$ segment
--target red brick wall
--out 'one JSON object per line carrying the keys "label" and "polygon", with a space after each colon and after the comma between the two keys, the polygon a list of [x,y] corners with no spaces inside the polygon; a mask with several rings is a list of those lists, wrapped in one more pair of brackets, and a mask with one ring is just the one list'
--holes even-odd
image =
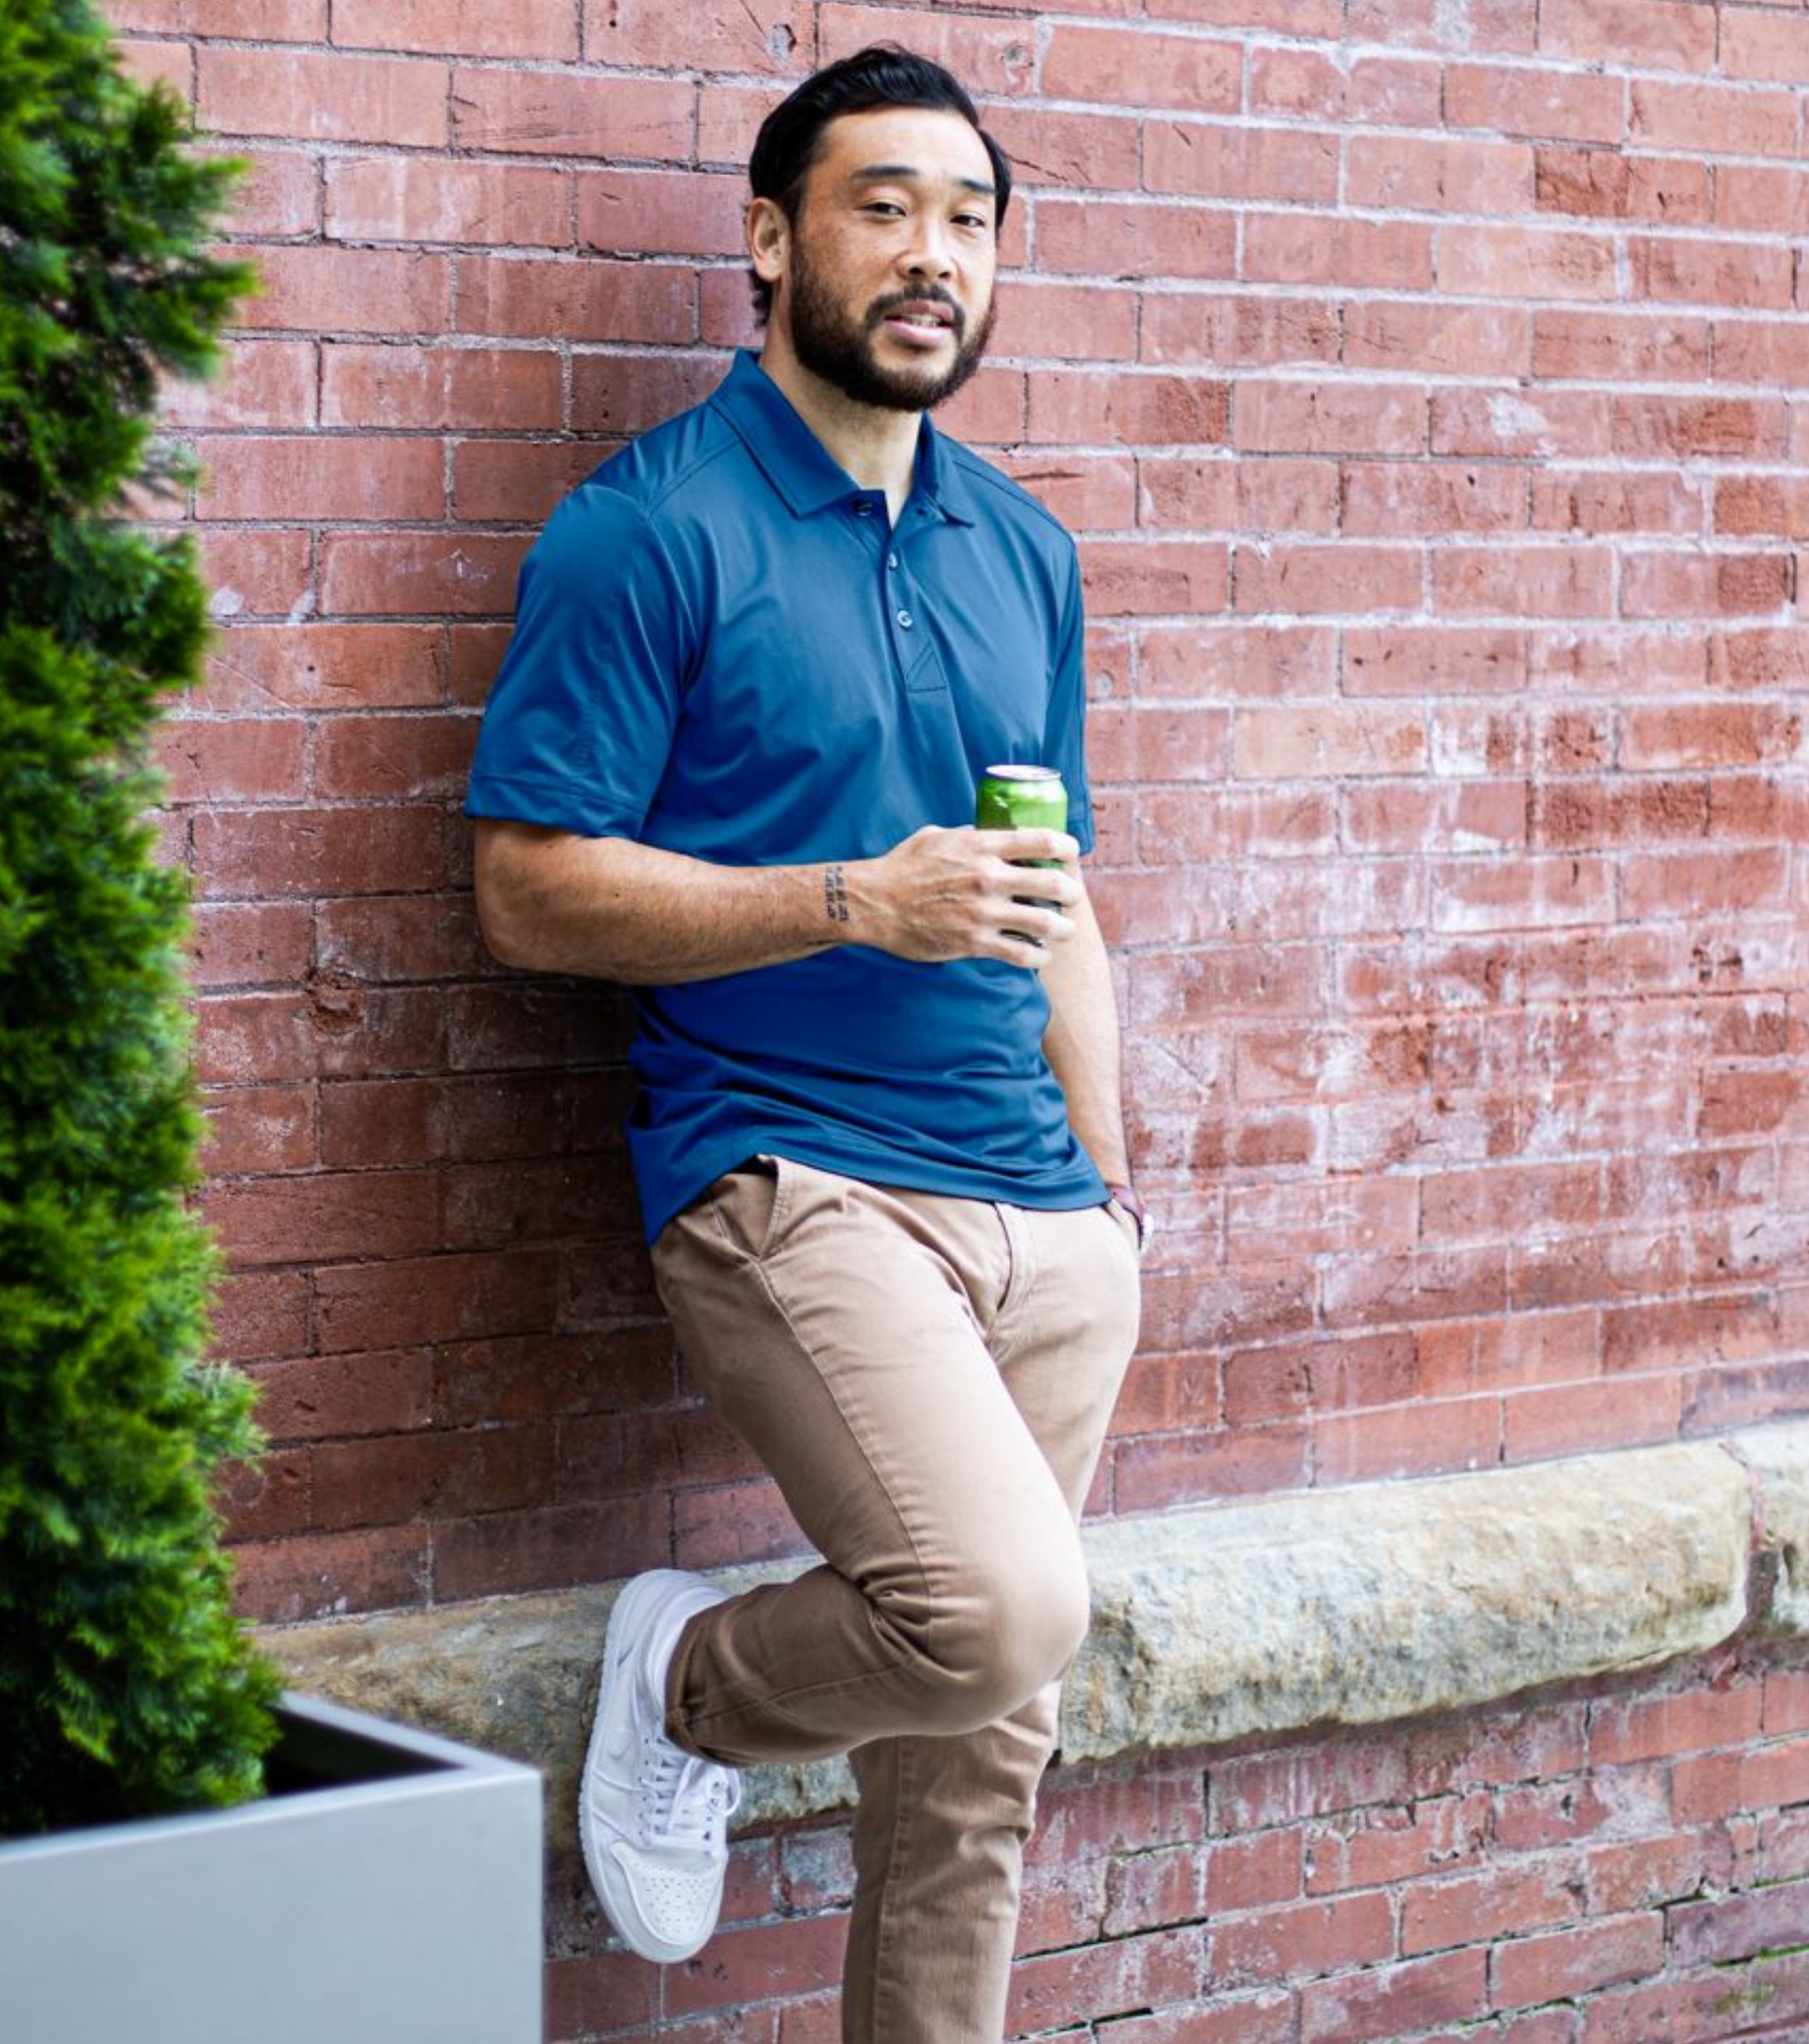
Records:
{"label": "red brick wall", "polygon": [[[748,326],[737,248],[742,162],[762,110],[812,62],[892,34],[959,67],[1020,165],[997,358],[952,415],[1081,536],[1093,621],[1092,754],[1104,827],[1094,883],[1121,967],[1135,1156],[1166,1231],[1096,1509],[1482,1466],[1702,1431],[1809,1409],[1809,937],[1803,925],[1809,640],[1796,600],[1809,513],[1808,16],[1797,6],[1645,0],[1096,0],[1084,18],[1013,3],[926,9],[797,0],[110,0],[135,66],[171,78],[255,167],[233,234],[264,272],[223,382],[169,406],[204,467],[192,503],[222,621],[212,683],[171,732],[169,837],[200,891],[201,1048],[216,1127],[208,1204],[232,1257],[221,1346],[258,1376],[276,1449],[235,1504],[247,1608],[276,1619],[450,1599],[785,1551],[796,1537],[770,1486],[687,1396],[651,1294],[619,1135],[625,1008],[618,993],[501,972],[475,936],[459,800],[475,716],[506,639],[514,569],[540,519],[614,444],[709,389]],[[1252,1979],[1272,1931],[1348,1964],[1377,1941],[1473,2012],[1487,2004],[1461,1878],[1499,1884],[1516,1928],[1581,1922],[1551,1963],[1596,1981],[1650,1967],[1665,1927],[1611,1842],[1653,1835],[1689,1884],[1809,1871],[1803,1827],[1678,1808],[1667,1762],[1616,1746],[1579,1789],[1580,1705],[1561,1705],[1518,1788],[1484,1769],[1473,1792],[1529,1815],[1523,1877],[1433,1836],[1473,1792],[1429,1785],[1416,1737],[1308,1750],[1315,1770],[1370,1754],[1395,1788],[1352,1792],[1393,1845],[1298,1868],[1315,1804],[1277,1812],[1273,1868],[1240,1873]],[[1215,1839],[1196,1773],[1162,1769],[1071,1797],[1076,1862],[1046,1839],[1035,1923],[1084,1943],[1102,1919],[1064,1915],[1073,1880],[1137,1931],[1269,1848]],[[751,1911],[770,1913],[775,1865],[804,1926],[740,1934],[771,1992],[831,1963],[814,1909],[840,1878],[807,1838],[747,1847]],[[1160,1931],[1089,1965],[1087,2011],[1193,1992]],[[1436,1865],[1464,1953],[1442,1957],[1360,1895]],[[1256,2015],[1127,2023],[1119,2044],[1293,2035]],[[1582,2016],[1520,2020],[1515,2044],[1636,2044],[1661,2032]],[[830,2030],[777,2011],[701,2034],[805,2044]],[[1702,1736],[1735,1749],[1760,1731],[1756,1675],[1738,1693]],[[1796,1677],[1764,1691],[1764,1731],[1799,1731],[1809,1714]],[[1665,1964],[1707,1962],[1677,1901]],[[1397,2035],[1319,2014],[1302,2037]],[[1748,1763],[1679,1762],[1721,1784]]]}
{"label": "red brick wall", "polygon": [[748,325],[736,241],[744,155],[762,109],[812,61],[892,33],[960,65],[1020,166],[1000,342],[956,418],[1081,533],[1094,621],[1092,752],[1104,817],[1095,886],[1121,963],[1135,1156],[1167,1231],[1098,1508],[1535,1458],[1809,1410],[1809,1114],[1803,1101],[1808,639],[1795,601],[1809,501],[1809,331],[1799,309],[1809,22],[1798,9],[1627,0],[1102,0],[1095,17],[759,0],[752,6],[322,0],[113,0],[134,63],[174,79],[256,166],[236,225],[265,276],[222,383],[170,408],[204,465],[193,504],[223,621],[212,685],[172,734],[172,842],[200,886],[203,1051],[217,1126],[209,1206],[234,1258],[222,1343],[259,1375],[278,1450],[240,1512],[248,1601],[274,1617],[474,1595],[783,1550],[793,1535],[773,1491],[683,1395],[651,1294],[620,1147],[622,999],[495,970],[474,933],[459,797],[476,712],[506,638],[515,563],[559,494],[618,441],[708,389]]}
{"label": "red brick wall", "polygon": [[[1535,1705],[1294,1744],[1069,1773],[1046,1789],[1031,1847],[1008,2034],[1058,2032],[1106,2044],[1803,2044],[1809,2016],[1809,1677],[1747,1654],[1681,1669],[1659,1692],[1631,1699],[1590,1687]],[[693,2044],[839,2044],[836,1982],[851,1865],[842,1831],[797,1831],[737,1846],[722,1930],[697,1961],[664,1970],[613,1952],[551,1968],[551,2037],[661,2037]]]}

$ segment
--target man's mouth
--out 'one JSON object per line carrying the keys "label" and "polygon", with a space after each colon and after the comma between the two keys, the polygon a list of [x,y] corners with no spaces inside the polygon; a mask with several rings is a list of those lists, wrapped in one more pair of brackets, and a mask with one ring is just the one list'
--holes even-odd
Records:
{"label": "man's mouth", "polygon": [[881,317],[881,324],[901,337],[922,344],[934,344],[956,331],[958,316],[953,307],[935,300],[910,301],[889,307]]}

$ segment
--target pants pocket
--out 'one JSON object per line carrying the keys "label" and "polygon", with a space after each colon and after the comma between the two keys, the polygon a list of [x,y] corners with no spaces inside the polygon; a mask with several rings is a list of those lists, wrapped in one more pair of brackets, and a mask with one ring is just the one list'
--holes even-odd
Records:
{"label": "pants pocket", "polygon": [[783,1233],[796,1186],[796,1170],[789,1159],[762,1153],[714,1181],[705,1196],[719,1231],[739,1253],[758,1262],[769,1254]]}

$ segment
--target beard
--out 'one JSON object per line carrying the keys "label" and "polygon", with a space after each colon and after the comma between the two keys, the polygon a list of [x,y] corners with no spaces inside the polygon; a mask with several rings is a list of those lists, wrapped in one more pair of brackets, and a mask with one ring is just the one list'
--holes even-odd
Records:
{"label": "beard", "polygon": [[[874,303],[862,318],[845,313],[824,275],[805,256],[801,243],[794,243],[789,328],[793,349],[801,366],[858,404],[912,413],[931,409],[954,395],[980,367],[997,317],[996,296],[970,335],[964,310],[944,288],[934,285],[889,294]],[[935,303],[948,311],[954,345],[954,359],[944,367],[887,367],[877,355],[874,340],[888,314],[912,303]]]}

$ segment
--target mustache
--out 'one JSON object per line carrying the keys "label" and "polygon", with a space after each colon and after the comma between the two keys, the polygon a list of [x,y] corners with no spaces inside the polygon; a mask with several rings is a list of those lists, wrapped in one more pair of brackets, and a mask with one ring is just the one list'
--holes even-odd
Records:
{"label": "mustache", "polygon": [[887,295],[870,306],[866,321],[870,330],[874,329],[892,313],[911,305],[935,304],[948,309],[953,336],[958,341],[964,337],[967,322],[964,309],[943,286],[927,286],[914,290],[902,290]]}

